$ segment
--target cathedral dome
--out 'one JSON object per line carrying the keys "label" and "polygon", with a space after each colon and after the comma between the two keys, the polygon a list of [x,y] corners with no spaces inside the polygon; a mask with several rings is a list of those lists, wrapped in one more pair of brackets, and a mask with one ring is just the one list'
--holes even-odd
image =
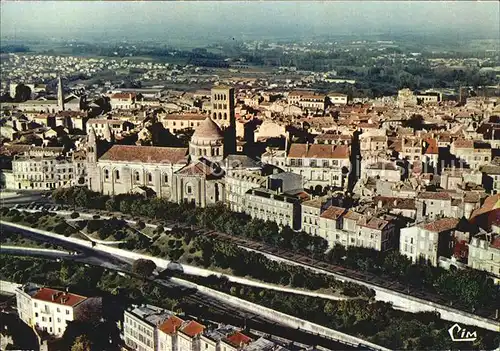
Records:
{"label": "cathedral dome", "polygon": [[192,141],[201,139],[206,140],[212,140],[217,141],[223,139],[223,134],[221,130],[217,124],[209,117],[207,117],[196,129],[192,137]]}

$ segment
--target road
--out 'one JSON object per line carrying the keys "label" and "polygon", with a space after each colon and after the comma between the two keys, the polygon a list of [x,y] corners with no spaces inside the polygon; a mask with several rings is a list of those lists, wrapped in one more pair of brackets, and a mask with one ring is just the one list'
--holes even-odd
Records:
{"label": "road", "polygon": [[50,203],[50,199],[43,196],[47,194],[47,192],[33,191],[17,191],[17,196],[13,197],[0,197],[0,204],[5,207],[11,207],[17,204],[28,204],[32,202]]}
{"label": "road", "polygon": [[[161,285],[167,289],[171,289],[173,296],[178,295],[180,291],[185,302],[182,306],[184,311],[188,314],[199,316],[203,318],[258,330],[264,333],[275,335],[309,345],[319,345],[332,350],[359,350],[364,349],[350,346],[316,335],[300,330],[293,329],[262,317],[252,312],[239,309],[223,301],[177,284],[169,280],[156,278],[153,282]],[[52,241],[58,245],[67,247],[71,250],[82,250],[81,255],[64,255],[63,259],[70,260],[81,263],[98,266],[123,273],[132,274],[130,262],[124,262],[108,255],[100,253],[78,245],[65,242]],[[30,248],[10,248],[2,249],[0,253],[14,255],[43,257],[53,259],[60,258],[55,256],[53,252],[42,249]]]}

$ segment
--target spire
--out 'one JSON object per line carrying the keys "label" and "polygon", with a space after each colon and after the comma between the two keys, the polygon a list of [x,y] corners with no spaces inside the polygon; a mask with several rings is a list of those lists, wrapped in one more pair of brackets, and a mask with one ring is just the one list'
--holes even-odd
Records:
{"label": "spire", "polygon": [[58,76],[58,89],[57,93],[58,101],[58,107],[62,110],[64,110],[64,99],[62,81],[61,76]]}

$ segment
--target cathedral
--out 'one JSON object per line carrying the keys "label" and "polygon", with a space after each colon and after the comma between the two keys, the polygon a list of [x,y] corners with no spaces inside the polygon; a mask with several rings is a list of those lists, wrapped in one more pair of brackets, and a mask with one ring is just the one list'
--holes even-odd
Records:
{"label": "cathedral", "polygon": [[110,195],[129,193],[138,193],[165,198],[173,202],[189,202],[201,207],[225,200],[225,192],[223,162],[227,155],[234,153],[236,143],[234,105],[234,88],[218,87],[212,90],[212,110],[209,116],[196,128],[187,148],[179,147],[168,147],[121,145],[114,144],[112,130],[104,130],[104,138],[99,138],[93,129],[89,130],[86,147],[87,159],[87,184],[91,190]]}

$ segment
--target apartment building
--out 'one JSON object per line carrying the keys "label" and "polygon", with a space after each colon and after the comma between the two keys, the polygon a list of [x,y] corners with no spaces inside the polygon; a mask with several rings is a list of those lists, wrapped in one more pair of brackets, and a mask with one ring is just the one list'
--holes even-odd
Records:
{"label": "apartment building", "polygon": [[265,188],[267,185],[268,177],[261,175],[260,171],[233,171],[227,173],[225,179],[227,199],[227,203],[232,211],[240,212],[244,212],[245,208],[245,194],[250,190],[256,188]]}
{"label": "apartment building", "polygon": [[320,94],[316,94],[312,92],[306,91],[293,91],[288,94],[287,100],[289,105],[297,105],[302,108],[316,110],[324,110],[326,106],[327,96]]}
{"label": "apartment building", "polygon": [[359,136],[360,148],[361,163],[361,167],[364,169],[367,165],[378,162],[386,162],[388,158],[388,149],[389,141],[387,136],[385,135],[386,131],[381,129],[375,130],[370,130],[363,133]]}
{"label": "apartment building", "polygon": [[496,284],[500,284],[500,233],[480,233],[473,237],[472,237],[468,247],[468,264],[471,268],[485,271],[493,276]]}
{"label": "apartment building", "polygon": [[325,210],[331,206],[331,199],[327,199],[326,197],[318,197],[307,201],[304,201],[301,205],[301,222],[302,226],[301,230],[311,235],[320,235],[320,215],[325,212]]}
{"label": "apartment building", "polygon": [[296,143],[291,145],[288,153],[284,152],[276,152],[270,151],[263,154],[262,161],[284,169],[288,172],[299,174],[304,177],[304,187],[319,190],[325,187],[339,187],[344,188],[347,184],[347,178],[351,168],[350,157],[350,150],[349,145],[308,144],[302,144]]}
{"label": "apartment building", "polygon": [[423,152],[422,141],[420,138],[410,137],[401,137],[401,147],[400,156],[402,159],[406,159],[411,162],[414,161],[419,161],[423,159]]}
{"label": "apartment building", "polygon": [[129,92],[131,93],[116,93],[109,95],[111,108],[113,109],[121,109],[126,110],[130,109],[135,108],[136,104],[136,97],[137,99],[136,93],[135,93]]}
{"label": "apartment building", "polygon": [[266,221],[271,221],[277,223],[280,227],[287,226],[294,229],[300,229],[301,225],[301,214],[300,203],[301,201],[300,194],[296,195],[281,193],[273,190],[260,188],[248,190],[244,197],[245,205],[245,212],[252,217]]}
{"label": "apartment building", "polygon": [[168,320],[173,316],[173,313],[158,307],[150,305],[131,305],[124,313],[123,333],[125,344],[134,350],[141,351],[159,351],[158,344],[159,339],[157,335],[157,328]]}
{"label": "apartment building", "polygon": [[450,149],[450,153],[456,157],[461,160],[472,169],[478,170],[481,166],[489,164],[492,159],[492,154],[491,145],[483,142],[471,140],[461,139],[457,139],[452,142]]}
{"label": "apartment building", "polygon": [[395,242],[396,228],[394,222],[395,217],[388,215],[380,216],[366,215],[340,207],[335,206],[331,206],[321,213],[319,220],[319,236],[323,237],[328,243],[330,247],[339,244],[348,247],[353,246],[370,248],[380,251],[385,251],[395,247]]}
{"label": "apartment building", "polygon": [[205,330],[205,326],[193,320],[187,322],[179,328],[177,335],[178,339],[178,351],[186,351],[201,350],[201,336],[204,330]]}
{"label": "apartment building", "polygon": [[438,216],[445,216],[447,217],[452,216],[452,196],[447,192],[435,192],[425,191],[420,193],[417,197],[417,202],[420,202],[422,205],[422,216],[427,217],[434,218]]}
{"label": "apartment building", "polygon": [[139,351],[149,350],[160,351],[232,351],[245,350],[249,351],[278,350],[287,351],[284,346],[285,340],[271,336],[264,337],[254,340],[245,334],[238,328],[232,325],[216,324],[211,323],[204,325],[194,320],[184,320],[172,312],[150,305],[137,306],[133,305],[124,312],[123,338],[128,348]]}
{"label": "apartment building", "polygon": [[196,114],[166,114],[162,115],[158,115],[158,119],[166,129],[173,133],[183,130],[187,129],[191,129],[195,130],[207,117],[206,115]]}
{"label": "apartment building", "polygon": [[357,213],[349,211],[344,208],[333,206],[331,206],[324,210],[319,217],[319,235],[327,241],[330,247],[332,247],[336,244],[340,244],[347,247],[350,244],[349,235],[355,232],[350,229],[357,229],[357,219],[354,227],[347,228],[344,230],[343,222],[345,218],[351,218],[351,214],[356,217]]}
{"label": "apartment building", "polygon": [[25,155],[15,156],[12,162],[13,184],[9,185],[11,189],[49,190],[73,185],[74,173],[74,167],[71,158],[62,156],[56,156],[42,157]]}
{"label": "apartment building", "polygon": [[328,94],[329,103],[336,106],[340,106],[347,105],[348,103],[348,95],[339,93],[331,92]]}
{"label": "apartment building", "polygon": [[21,320],[26,324],[32,327],[35,323],[33,316],[33,309],[32,296],[36,294],[40,289],[42,287],[32,283],[28,283],[21,286],[16,289],[16,302],[18,315]]}
{"label": "apartment building", "polygon": [[[100,298],[90,298],[65,291],[61,291],[45,287],[41,287],[31,284],[27,284],[16,289],[16,298],[21,320],[30,326],[46,332],[57,337],[61,337],[64,333],[68,322],[76,320],[94,318],[100,318],[100,312],[102,303]],[[88,311],[92,311],[91,315]]]}
{"label": "apartment building", "polygon": [[179,317],[172,315],[162,323],[158,327],[158,351],[173,351],[178,350],[178,343],[177,332],[180,327],[186,322]]}
{"label": "apartment building", "polygon": [[394,218],[389,218],[385,219],[372,216],[363,216],[358,222],[358,234],[357,238],[351,237],[348,239],[350,240],[349,245],[370,248],[379,251],[385,251],[395,247],[395,237],[396,233],[395,229],[395,225],[393,221]]}
{"label": "apartment building", "polygon": [[401,228],[400,239],[400,253],[406,256],[415,263],[424,260],[434,266],[438,266],[440,256],[450,257],[453,248],[454,232],[459,222],[458,218],[443,218],[406,228]]}

